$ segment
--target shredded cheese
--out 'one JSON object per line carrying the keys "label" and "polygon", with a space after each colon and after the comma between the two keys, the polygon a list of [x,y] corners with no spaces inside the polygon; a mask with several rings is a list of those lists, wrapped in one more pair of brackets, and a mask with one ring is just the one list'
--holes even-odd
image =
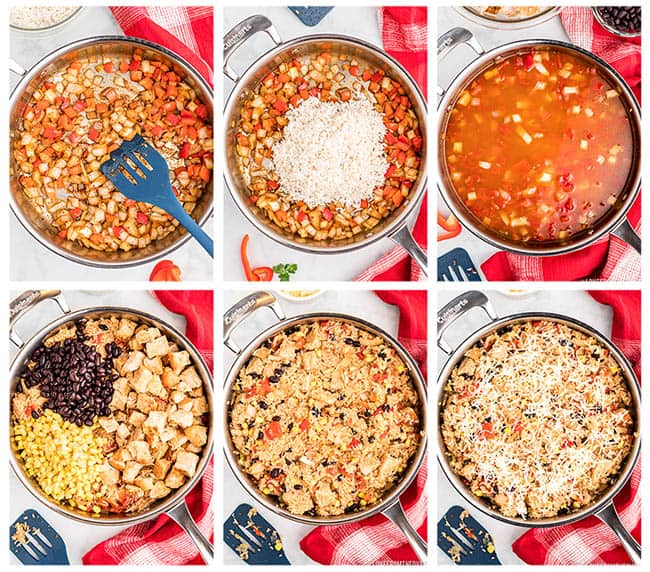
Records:
{"label": "shredded cheese", "polygon": [[316,98],[310,98],[286,113],[288,121],[281,140],[272,147],[274,167],[279,176],[280,190],[293,201],[304,201],[310,208],[335,203],[352,208],[358,208],[362,200],[372,200],[375,188],[383,185],[389,165],[384,152],[384,139],[386,132],[382,117],[367,99],[358,99],[347,102],[324,102]]}
{"label": "shredded cheese", "polygon": [[594,338],[560,323],[545,320],[520,323],[491,334],[465,353],[465,357],[453,371],[447,385],[441,429],[452,469],[466,480],[475,495],[487,498],[504,515],[526,518],[546,518],[573,511],[593,503],[617,475],[631,448],[634,426],[630,410],[631,397],[616,361],[606,348]]}

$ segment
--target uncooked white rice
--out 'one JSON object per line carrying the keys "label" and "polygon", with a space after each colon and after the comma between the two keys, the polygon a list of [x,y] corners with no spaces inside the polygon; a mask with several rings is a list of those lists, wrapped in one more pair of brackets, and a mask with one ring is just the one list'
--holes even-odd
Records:
{"label": "uncooked white rice", "polygon": [[41,29],[53,26],[62,22],[71,16],[78,8],[69,6],[12,6],[10,10],[10,22],[12,26],[25,29]]}

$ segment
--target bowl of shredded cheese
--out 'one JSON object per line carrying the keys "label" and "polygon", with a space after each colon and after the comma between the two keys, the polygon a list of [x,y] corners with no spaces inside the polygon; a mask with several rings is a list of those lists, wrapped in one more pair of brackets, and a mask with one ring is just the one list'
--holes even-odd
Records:
{"label": "bowl of shredded cheese", "polygon": [[10,27],[14,30],[28,33],[50,31],[59,27],[67,23],[79,13],[83,7],[77,6],[57,6],[12,6],[10,9]]}
{"label": "bowl of shredded cheese", "polygon": [[277,294],[284,299],[291,302],[305,302],[310,301],[318,297],[324,293],[324,290],[318,289],[278,289]]}

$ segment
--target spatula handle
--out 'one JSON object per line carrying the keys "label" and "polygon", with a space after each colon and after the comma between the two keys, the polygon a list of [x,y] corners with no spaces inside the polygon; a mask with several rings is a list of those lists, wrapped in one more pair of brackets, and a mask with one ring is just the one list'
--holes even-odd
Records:
{"label": "spatula handle", "polygon": [[210,237],[196,222],[179,204],[179,208],[170,213],[199,243],[211,257],[214,257],[214,250],[213,241]]}

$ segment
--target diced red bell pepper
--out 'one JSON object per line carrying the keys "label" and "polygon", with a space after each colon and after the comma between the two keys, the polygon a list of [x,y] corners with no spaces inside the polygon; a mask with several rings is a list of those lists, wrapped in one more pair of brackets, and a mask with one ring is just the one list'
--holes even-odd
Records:
{"label": "diced red bell pepper", "polygon": [[140,68],[141,60],[137,59],[132,59],[130,63],[129,62],[129,66],[128,70],[130,71],[134,71],[139,69]]}
{"label": "diced red bell pepper", "polygon": [[483,422],[481,428],[481,438],[486,439],[491,439],[495,437],[495,435],[493,431],[493,424],[490,422]]}
{"label": "diced red bell pepper", "polygon": [[201,119],[206,119],[208,115],[207,107],[205,105],[201,104],[196,107],[195,112],[196,116],[200,118]]}
{"label": "diced red bell pepper", "polygon": [[349,68],[349,71],[350,75],[354,76],[358,76],[359,74],[359,67],[355,65],[351,65]]}
{"label": "diced red bell pepper", "polygon": [[179,153],[180,158],[184,159],[188,157],[191,149],[190,143],[186,142],[182,145],[180,152]]}
{"label": "diced red bell pepper", "polygon": [[322,212],[322,215],[324,219],[328,221],[332,220],[333,216],[333,213],[328,209],[330,208],[325,207]]}
{"label": "diced red bell pepper", "polygon": [[149,221],[149,217],[146,213],[142,212],[138,212],[136,216],[136,219],[139,224],[147,224]]}
{"label": "diced red bell pepper", "polygon": [[104,70],[106,73],[110,73],[114,72],[115,68],[114,63],[112,62],[105,62],[103,66]]}
{"label": "diced red bell pepper", "polygon": [[159,137],[163,132],[163,128],[159,125],[154,125],[152,129],[152,135],[156,137]]}
{"label": "diced red bell pepper", "polygon": [[113,234],[115,238],[119,238],[120,234],[125,230],[123,226],[113,226],[112,229]]}
{"label": "diced red bell pepper", "polygon": [[366,199],[362,199],[361,203],[360,204],[361,208],[364,209],[368,208],[368,201]]}
{"label": "diced red bell pepper", "polygon": [[266,184],[268,190],[275,190],[279,188],[280,187],[280,183],[278,181],[272,180],[268,180]]}
{"label": "diced red bell pepper", "polygon": [[360,440],[355,437],[353,437],[349,444],[349,448],[351,448],[353,449],[357,447],[361,444]]}
{"label": "diced red bell pepper", "polygon": [[288,108],[288,106],[286,100],[281,97],[278,97],[273,103],[273,108],[280,112],[285,112]]}
{"label": "diced red bell pepper", "polygon": [[396,168],[395,164],[391,163],[385,173],[384,178],[386,179],[390,178],[393,173],[395,172]]}
{"label": "diced red bell pepper", "polygon": [[95,142],[99,140],[100,134],[98,130],[93,127],[89,129],[88,136],[93,142]]}
{"label": "diced red bell pepper", "polygon": [[306,418],[302,420],[299,425],[299,429],[302,431],[308,431],[310,427],[310,423],[308,419]]}
{"label": "diced red bell pepper", "polygon": [[79,219],[82,213],[82,212],[81,208],[77,207],[77,208],[70,209],[69,213],[71,217],[75,219]]}
{"label": "diced red bell pepper", "polygon": [[165,120],[170,124],[175,126],[176,124],[177,126],[180,121],[180,117],[176,114],[172,113],[169,113],[165,116]]}

